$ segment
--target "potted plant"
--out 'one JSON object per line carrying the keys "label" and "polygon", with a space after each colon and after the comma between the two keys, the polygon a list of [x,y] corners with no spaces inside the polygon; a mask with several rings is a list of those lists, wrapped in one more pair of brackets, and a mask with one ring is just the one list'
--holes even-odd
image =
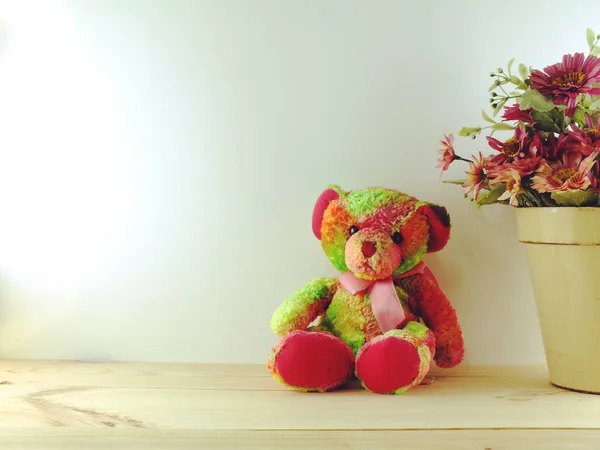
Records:
{"label": "potted plant", "polygon": [[[455,161],[467,162],[466,179],[447,182],[461,185],[465,197],[479,205],[502,204],[516,207],[519,240],[526,246],[529,267],[551,382],[558,386],[584,392],[600,393],[600,92],[600,36],[589,28],[586,34],[590,52],[564,55],[559,62],[539,70],[521,64],[514,70],[512,59],[505,70],[500,69],[490,74],[493,82],[489,89],[491,114],[481,113],[486,126],[462,128],[458,135],[475,139],[486,133],[487,156],[480,151],[468,159],[456,154],[453,134],[443,136],[438,166],[444,171]],[[496,132],[509,134],[504,140],[497,137]]]}

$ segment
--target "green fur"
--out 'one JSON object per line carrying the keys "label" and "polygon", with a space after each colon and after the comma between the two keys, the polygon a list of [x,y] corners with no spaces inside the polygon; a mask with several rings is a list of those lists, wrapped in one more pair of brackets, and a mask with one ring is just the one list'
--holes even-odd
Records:
{"label": "green fur", "polygon": [[395,288],[396,292],[401,303],[406,305],[407,307],[408,305],[409,296],[408,293],[401,287],[396,285]]}
{"label": "green fur", "polygon": [[346,197],[347,193],[338,185],[334,184],[330,184],[329,186],[328,184],[328,188],[332,189],[338,193],[342,199]]}
{"label": "green fur", "polygon": [[430,363],[431,361],[432,356],[430,350],[428,346],[422,344],[417,347],[417,350],[419,354],[422,363],[425,362]]}
{"label": "green fur", "polygon": [[427,253],[427,245],[424,245],[416,252],[408,258],[404,260],[398,268],[393,272],[393,276],[397,276],[411,269],[421,262],[424,257]]}
{"label": "green fur", "polygon": [[390,337],[392,337],[402,339],[405,337],[407,333],[403,330],[405,329],[393,329],[395,330],[391,330],[385,333],[385,338]]}
{"label": "green fur", "polygon": [[400,202],[409,198],[406,194],[383,188],[372,188],[359,191],[352,191],[348,193],[345,199],[345,205],[349,213],[355,218],[360,219],[372,214],[378,209],[396,202]]}
{"label": "green fur", "polygon": [[323,241],[323,248],[325,253],[335,268],[341,272],[349,271],[345,261],[345,256],[346,234],[346,230],[337,230],[333,241],[328,241],[326,245]]}
{"label": "green fur", "polygon": [[406,386],[408,387],[404,387],[397,390],[392,393],[394,395],[400,395],[406,392],[411,386]]}
{"label": "green fur", "polygon": [[320,277],[315,279],[284,301],[277,309],[273,315],[270,325],[273,331],[277,334],[282,336],[294,330],[297,321],[301,318],[306,318],[309,312],[309,307],[317,301],[331,298],[337,289],[338,283],[337,279]]}
{"label": "green fur", "polygon": [[340,288],[336,294],[325,314],[324,326],[332,330],[332,332],[349,345],[355,355],[365,342],[364,332],[360,331],[364,328],[365,322],[365,318],[362,313],[362,309],[366,301],[364,297],[359,295],[355,296]]}
{"label": "green fur", "polygon": [[428,332],[428,328],[424,325],[418,322],[411,321],[413,322],[410,322],[405,326],[403,330],[417,337],[417,338],[424,339],[427,337]]}
{"label": "green fur", "polygon": [[[362,311],[366,308],[370,308],[370,301],[368,295],[353,295],[343,289],[339,289],[336,293],[323,318],[317,329],[329,331],[339,337],[350,346],[355,355],[365,342],[365,336],[363,331],[366,320]],[[399,286],[396,286],[396,292],[401,302],[408,310],[408,303],[409,297],[405,290]]]}
{"label": "green fur", "polygon": [[[348,268],[345,261],[345,248],[347,237],[347,229],[342,229],[338,226],[335,232],[333,240],[322,241],[322,246],[326,255],[334,267],[341,272],[347,272]],[[347,194],[340,186],[331,184],[327,187],[334,190],[339,194],[341,200],[346,200]]]}

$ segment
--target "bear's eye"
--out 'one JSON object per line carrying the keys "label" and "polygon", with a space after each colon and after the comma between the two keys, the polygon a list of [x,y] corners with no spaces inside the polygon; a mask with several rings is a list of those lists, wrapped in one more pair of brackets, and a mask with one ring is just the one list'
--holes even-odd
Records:
{"label": "bear's eye", "polygon": [[350,235],[352,235],[358,232],[359,230],[357,226],[354,225],[350,227],[349,231]]}
{"label": "bear's eye", "polygon": [[392,239],[395,244],[400,245],[403,241],[403,237],[401,233],[397,232],[392,235]]}

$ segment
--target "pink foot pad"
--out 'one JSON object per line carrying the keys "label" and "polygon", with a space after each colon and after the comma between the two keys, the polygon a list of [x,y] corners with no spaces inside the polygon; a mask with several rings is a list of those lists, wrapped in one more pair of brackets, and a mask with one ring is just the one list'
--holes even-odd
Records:
{"label": "pink foot pad", "polygon": [[428,345],[421,339],[417,339],[412,335],[399,330],[394,330],[367,343],[357,354],[356,373],[365,388],[375,393],[386,394],[401,393],[413,386],[419,384],[429,369],[431,357]]}
{"label": "pink foot pad", "polygon": [[354,357],[350,347],[340,339],[327,333],[298,331],[289,334],[280,341],[273,350],[268,366],[275,377],[284,384],[301,390],[322,392],[331,390],[341,386],[353,375],[354,367]]}

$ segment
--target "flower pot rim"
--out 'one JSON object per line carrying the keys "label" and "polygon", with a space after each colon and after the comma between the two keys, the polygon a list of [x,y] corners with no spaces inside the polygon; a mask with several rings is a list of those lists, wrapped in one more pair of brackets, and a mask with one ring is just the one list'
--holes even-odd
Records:
{"label": "flower pot rim", "polygon": [[574,217],[578,215],[577,213],[600,214],[600,206],[558,206],[554,207],[515,207],[517,216],[530,215],[563,215],[568,214]]}
{"label": "flower pot rim", "polygon": [[600,246],[600,207],[532,207],[528,208],[520,208],[516,215],[519,241],[525,243],[532,243],[560,245],[575,245]]}
{"label": "flower pot rim", "polygon": [[600,210],[600,206],[543,206],[545,207],[539,206],[541,207],[515,207],[515,209],[520,210],[576,210]]}

